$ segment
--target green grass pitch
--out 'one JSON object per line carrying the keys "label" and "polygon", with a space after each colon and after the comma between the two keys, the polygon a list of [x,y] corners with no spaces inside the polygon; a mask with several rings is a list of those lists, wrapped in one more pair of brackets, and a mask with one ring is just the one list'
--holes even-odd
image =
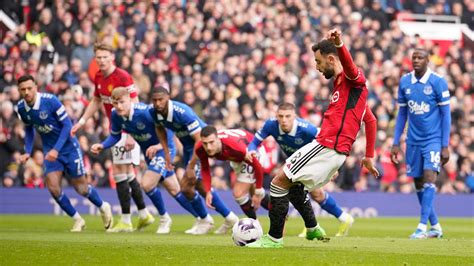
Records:
{"label": "green grass pitch", "polygon": [[[285,247],[281,249],[272,249],[258,250],[234,246],[230,235],[222,236],[211,235],[201,236],[191,236],[182,233],[192,225],[193,219],[189,216],[173,216],[174,221],[171,235],[158,235],[154,233],[157,227],[157,222],[144,231],[126,234],[107,234],[102,230],[100,217],[86,216],[87,228],[85,232],[76,234],[67,232],[73,221],[67,217],[61,217],[45,215],[0,215],[0,265],[120,265],[124,264],[145,265],[153,264],[160,265],[211,265],[215,264],[240,265],[325,265],[343,264],[384,265],[474,265],[474,219],[441,219],[445,235],[444,239],[409,240],[408,236],[417,224],[417,218],[385,218],[357,219],[348,238],[332,238],[328,243],[309,241],[296,237],[302,228],[301,218],[290,218],[286,227]],[[333,218],[320,218],[319,220],[329,235],[334,235],[339,222]],[[267,217],[260,217],[265,232],[269,224]],[[217,227],[223,220],[215,217]]]}

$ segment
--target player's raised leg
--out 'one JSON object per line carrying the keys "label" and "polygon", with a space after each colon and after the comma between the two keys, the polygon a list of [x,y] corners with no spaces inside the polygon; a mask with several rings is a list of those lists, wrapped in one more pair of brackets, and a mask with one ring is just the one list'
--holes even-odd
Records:
{"label": "player's raised leg", "polygon": [[[55,200],[61,208],[66,214],[74,219],[74,224],[70,232],[81,232],[86,226],[84,219],[80,215],[72,205],[67,195],[63,192],[61,187],[62,171],[54,171],[46,173],[46,185],[50,193]],[[49,163],[45,160],[45,165],[47,168]]]}

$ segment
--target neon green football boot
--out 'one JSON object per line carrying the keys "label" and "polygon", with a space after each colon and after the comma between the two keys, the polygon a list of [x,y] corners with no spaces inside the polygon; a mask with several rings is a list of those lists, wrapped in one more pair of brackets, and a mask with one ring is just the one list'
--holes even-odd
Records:
{"label": "neon green football boot", "polygon": [[133,232],[133,228],[132,224],[127,224],[120,220],[115,226],[106,230],[106,232],[111,233],[119,233],[123,232],[128,233]]}
{"label": "neon green football boot", "polygon": [[324,229],[318,224],[314,230],[307,230],[306,235],[306,239],[309,240],[315,240],[313,239],[322,240],[329,240],[329,238],[326,238],[326,233]]}
{"label": "neon green football boot", "polygon": [[265,235],[261,237],[261,238],[254,242],[247,244],[246,247],[253,248],[282,248],[283,246],[283,241],[279,241],[277,242],[271,239],[268,235]]}
{"label": "neon green football boot", "polygon": [[143,218],[139,218],[137,228],[138,232],[139,231],[143,230],[144,228],[154,223],[155,219],[150,213],[148,213],[146,218],[142,219]]}

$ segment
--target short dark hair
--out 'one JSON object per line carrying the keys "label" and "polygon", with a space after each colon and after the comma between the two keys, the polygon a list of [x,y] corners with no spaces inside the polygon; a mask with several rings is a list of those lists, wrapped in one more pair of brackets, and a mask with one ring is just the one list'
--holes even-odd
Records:
{"label": "short dark hair", "polygon": [[320,51],[321,55],[324,55],[333,54],[337,55],[337,50],[335,46],[331,41],[325,39],[314,45],[312,47],[312,51],[315,52]]}
{"label": "short dark hair", "polygon": [[158,87],[154,87],[151,92],[151,94],[160,93],[164,93],[168,95],[170,94],[170,93],[169,89],[168,89],[163,86],[156,86]]}
{"label": "short dark hair", "polygon": [[414,49],[413,53],[418,52],[423,53],[427,59],[429,56],[429,52],[426,50],[422,48],[417,47],[417,48]]}
{"label": "short dark hair", "polygon": [[201,137],[206,137],[210,136],[214,134],[217,135],[217,129],[213,126],[209,126],[209,125],[205,127],[201,130],[200,136],[201,134]]}
{"label": "short dark hair", "polygon": [[278,110],[296,110],[296,108],[294,104],[288,102],[284,102],[278,105]]}
{"label": "short dark hair", "polygon": [[34,77],[28,74],[21,76],[17,81],[17,85],[21,85],[20,84],[29,80],[34,81],[32,82],[36,83]]}

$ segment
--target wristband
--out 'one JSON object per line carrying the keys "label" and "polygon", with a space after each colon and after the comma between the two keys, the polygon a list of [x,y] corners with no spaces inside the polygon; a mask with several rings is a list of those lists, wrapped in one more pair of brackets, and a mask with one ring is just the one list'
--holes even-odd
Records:
{"label": "wristband", "polygon": [[85,124],[86,122],[84,118],[80,118],[80,121],[79,119],[78,124],[82,125],[81,126]]}
{"label": "wristband", "polygon": [[265,195],[265,191],[264,188],[257,188],[259,189],[255,189],[255,195],[260,196],[258,197],[263,197]]}
{"label": "wristband", "polygon": [[336,49],[337,48],[341,48],[343,46],[343,42],[341,41],[340,45],[337,45],[335,44]]}

